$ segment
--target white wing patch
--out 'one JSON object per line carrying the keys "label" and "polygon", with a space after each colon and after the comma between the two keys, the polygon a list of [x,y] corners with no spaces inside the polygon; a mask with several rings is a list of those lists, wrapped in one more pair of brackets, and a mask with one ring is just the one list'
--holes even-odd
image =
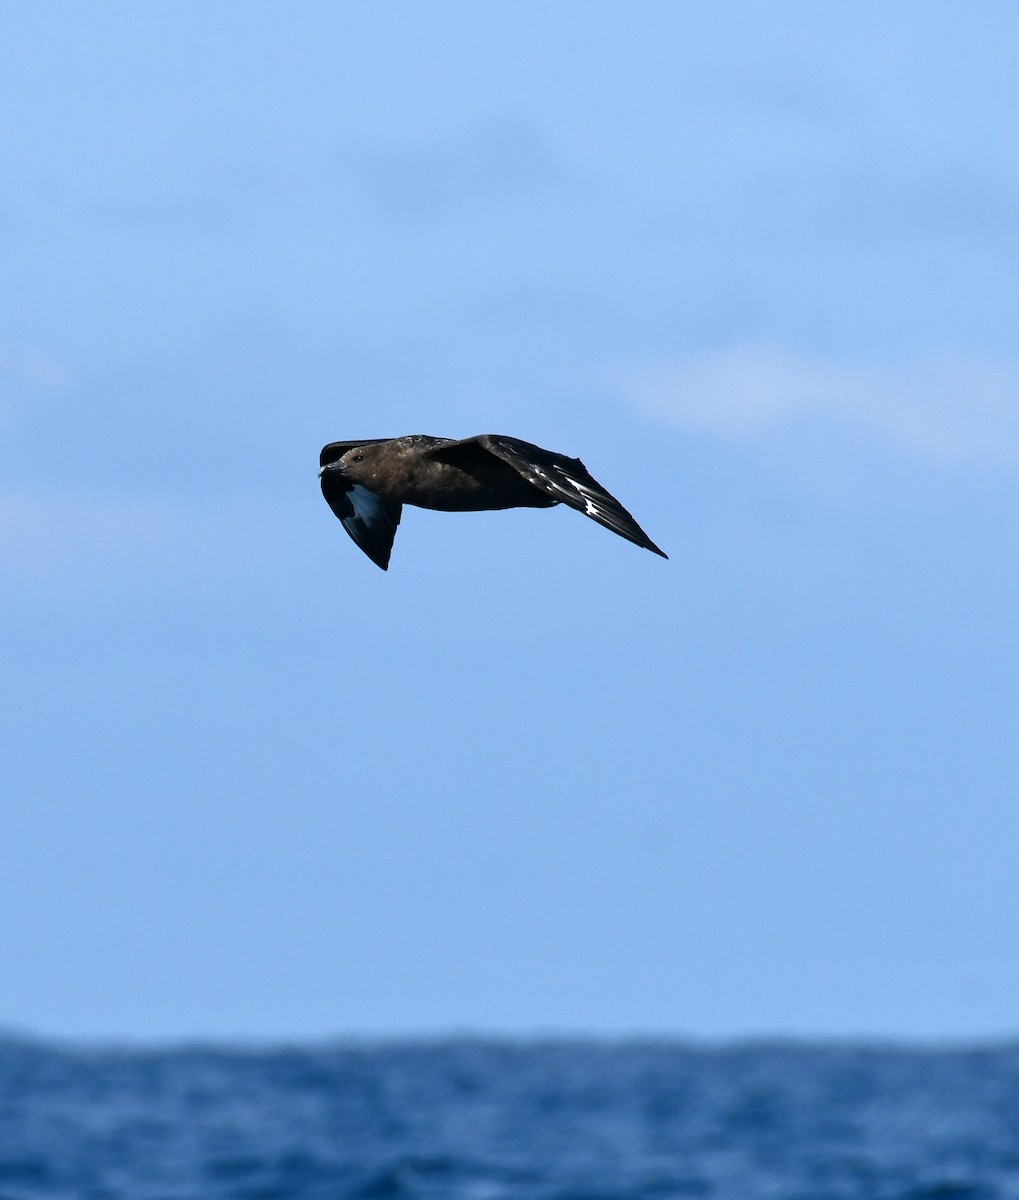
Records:
{"label": "white wing patch", "polygon": [[585,514],[593,517],[606,515],[606,510],[596,502],[597,493],[593,492],[589,487],[571,476],[562,467],[556,472],[561,478],[551,476],[548,472],[536,465],[530,463],[530,470],[546,482],[549,487],[569,497],[570,493],[564,485],[563,480],[573,488],[583,502]]}
{"label": "white wing patch", "polygon": [[537,447],[514,439],[490,436],[482,439],[495,454],[502,458],[557,502],[567,504],[625,538],[662,556],[667,557],[647,536],[629,512],[589,474],[580,460],[552,454]]}

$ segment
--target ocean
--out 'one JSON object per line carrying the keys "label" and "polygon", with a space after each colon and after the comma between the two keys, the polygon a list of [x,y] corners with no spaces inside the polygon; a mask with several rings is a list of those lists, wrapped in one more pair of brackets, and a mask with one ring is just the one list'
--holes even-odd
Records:
{"label": "ocean", "polygon": [[701,1196],[736,1200],[1019,1200],[1019,1045],[960,1049],[782,1043],[700,1046],[658,1041],[606,1042],[454,1040],[245,1049],[202,1045],[155,1049],[62,1046],[12,1038],[0,1041],[0,1200],[340,1200],[503,1200],[669,1200]]}

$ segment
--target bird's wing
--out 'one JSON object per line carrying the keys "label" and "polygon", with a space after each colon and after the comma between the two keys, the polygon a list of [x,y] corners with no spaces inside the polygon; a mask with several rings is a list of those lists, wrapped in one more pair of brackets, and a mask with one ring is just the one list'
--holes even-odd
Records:
{"label": "bird's wing", "polygon": [[546,450],[521,440],[502,435],[482,435],[476,440],[486,449],[514,467],[524,478],[556,500],[569,505],[624,538],[663,557],[668,557],[647,535],[628,511],[592,477],[580,460]]}
{"label": "bird's wing", "polygon": [[359,446],[375,444],[382,442],[394,440],[389,438],[377,438],[375,439],[364,439],[345,441],[338,441],[325,445],[320,452],[320,467],[324,467],[336,461],[349,450]]}
{"label": "bird's wing", "polygon": [[452,464],[468,471],[474,466],[483,467],[486,463],[491,466],[492,453],[487,445],[487,434],[463,439],[435,439],[435,443],[419,451],[422,457]]}
{"label": "bird's wing", "polygon": [[402,503],[384,499],[361,485],[345,480],[340,472],[326,471],[321,476],[322,493],[330,507],[359,548],[380,568],[387,571],[393,543],[402,513]]}

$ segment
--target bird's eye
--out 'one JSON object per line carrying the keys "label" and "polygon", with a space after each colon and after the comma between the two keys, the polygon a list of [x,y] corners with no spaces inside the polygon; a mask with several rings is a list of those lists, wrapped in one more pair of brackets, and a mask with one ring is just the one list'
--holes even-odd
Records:
{"label": "bird's eye", "polygon": [[353,462],[359,462],[363,461],[364,454],[358,453],[353,456]]}

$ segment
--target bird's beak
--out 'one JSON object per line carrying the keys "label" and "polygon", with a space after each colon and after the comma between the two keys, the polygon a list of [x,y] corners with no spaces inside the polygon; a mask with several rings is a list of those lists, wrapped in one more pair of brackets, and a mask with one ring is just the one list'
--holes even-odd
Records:
{"label": "bird's beak", "polygon": [[341,464],[338,461],[325,464],[320,467],[318,473],[319,478],[328,471],[337,471],[342,470]]}

